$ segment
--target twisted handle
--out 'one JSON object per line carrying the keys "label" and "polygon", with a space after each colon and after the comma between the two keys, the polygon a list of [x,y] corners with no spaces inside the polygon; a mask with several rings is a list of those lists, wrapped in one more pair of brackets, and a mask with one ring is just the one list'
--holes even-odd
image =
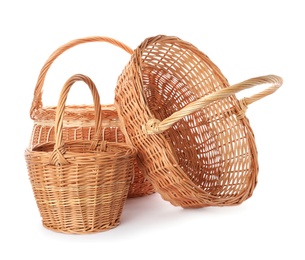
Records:
{"label": "twisted handle", "polygon": [[[65,151],[63,139],[63,119],[67,97],[70,90],[73,84],[77,81],[82,81],[86,83],[91,91],[93,98],[94,107],[95,111],[95,128],[96,130],[92,145],[96,146],[98,142],[98,137],[101,136],[102,128],[101,129],[102,115],[101,111],[100,98],[96,86],[90,78],[84,75],[80,74],[75,74],[67,80],[62,89],[58,103],[56,111],[55,124],[55,146],[50,158],[50,163],[53,164],[68,164],[68,163],[64,156]],[[92,147],[93,149],[96,147]]]}
{"label": "twisted handle", "polygon": [[219,90],[215,92],[201,98],[187,105],[183,108],[162,121],[156,119],[152,119],[147,122],[143,127],[143,131],[148,134],[156,134],[161,133],[168,129],[177,122],[184,117],[193,113],[203,108],[213,102],[225,98],[242,90],[248,89],[258,85],[267,84],[271,85],[270,87],[260,92],[249,97],[243,98],[243,105],[246,106],[254,102],[275,92],[283,83],[283,81],[281,77],[274,75],[266,75],[268,76],[263,76],[252,78],[234,85]]}
{"label": "twisted handle", "polygon": [[47,73],[54,60],[67,50],[77,45],[85,43],[94,42],[107,42],[119,47],[127,52],[127,53],[131,54],[134,52],[131,48],[119,41],[109,37],[97,36],[93,36],[91,37],[87,37],[73,40],[63,45],[53,52],[45,63],[41,70],[35,87],[33,100],[32,103],[30,111],[30,116],[33,120],[34,118],[35,111],[43,106],[42,101],[42,94],[43,86],[45,79]]}

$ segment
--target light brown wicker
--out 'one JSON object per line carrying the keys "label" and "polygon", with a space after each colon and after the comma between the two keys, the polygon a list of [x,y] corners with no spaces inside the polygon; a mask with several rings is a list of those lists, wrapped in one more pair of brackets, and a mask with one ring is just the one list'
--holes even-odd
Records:
{"label": "light brown wicker", "polygon": [[[234,205],[240,204],[251,196],[257,183],[258,167],[257,150],[253,133],[248,119],[245,115],[247,106],[257,100],[276,91],[282,84],[282,78],[274,75],[258,77],[230,86],[227,80],[216,65],[202,52],[190,43],[176,37],[160,35],[146,39],[135,49],[130,61],[126,66],[119,78],[115,94],[115,102],[121,122],[123,122],[131,143],[138,149],[138,157],[145,169],[143,172],[163,199],[176,206],[187,208]],[[238,100],[234,93],[253,86],[266,84],[269,88],[250,97]]]}
{"label": "light brown wicker", "polygon": [[[57,57],[69,49],[80,44],[94,42],[107,42],[124,50],[130,54],[134,51],[126,45],[112,38],[97,36],[92,36],[73,40],[61,46],[51,54],[43,66],[40,72],[35,88],[34,95],[30,112],[30,115],[34,122],[30,143],[30,147],[50,141],[53,141],[55,137],[54,130],[54,124],[56,109],[56,107],[47,106],[43,106],[42,99],[43,87],[46,76],[49,69]],[[71,105],[66,107],[64,119],[63,138],[65,140],[89,140],[95,135],[94,126],[94,110],[92,105]],[[113,105],[102,105],[102,114],[103,120],[102,124],[103,128],[102,135],[103,140],[120,143],[125,142],[125,137],[122,132],[116,109]],[[138,197],[148,195],[154,193],[153,187],[143,175],[136,160],[135,161],[135,172],[134,179],[131,185],[128,197]]]}
{"label": "light brown wicker", "polygon": [[[29,176],[36,201],[42,218],[42,222],[45,227],[58,232],[79,234],[96,232],[109,230],[119,225],[123,208],[127,197],[134,169],[133,164],[137,152],[134,147],[123,143],[114,143],[101,140],[102,124],[101,109],[99,96],[94,84],[89,77],[79,74],[70,77],[62,90],[56,111],[55,128],[55,142],[51,142],[37,145],[31,149],[26,149],[25,154]],[[75,81],[84,81],[89,87],[93,96],[95,113],[95,126],[96,132],[92,140],[85,140],[63,141],[63,122],[66,100],[69,91]]]}

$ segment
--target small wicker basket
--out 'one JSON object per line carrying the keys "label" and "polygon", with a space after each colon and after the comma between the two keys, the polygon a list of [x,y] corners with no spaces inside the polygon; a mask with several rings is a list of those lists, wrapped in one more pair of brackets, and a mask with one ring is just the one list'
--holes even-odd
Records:
{"label": "small wicker basket", "polygon": [[[55,136],[54,127],[54,123],[56,111],[56,106],[43,106],[42,100],[43,86],[48,70],[56,59],[62,54],[69,49],[80,44],[94,42],[107,42],[124,50],[131,55],[134,51],[126,45],[112,38],[96,36],[92,36],[73,40],[61,46],[53,52],[43,66],[39,75],[35,88],[34,95],[30,112],[31,117],[34,121],[30,143],[29,147],[32,148],[38,144],[42,144],[50,141],[54,141]],[[63,139],[68,141],[77,140],[91,140],[95,134],[94,123],[94,109],[92,105],[71,105],[66,107],[64,116]],[[103,120],[102,125],[103,129],[101,138],[106,141],[123,143],[126,142],[125,136],[121,130],[121,126],[116,109],[113,104],[108,105],[101,105],[102,111],[102,116]],[[136,160],[135,161],[134,165],[135,169],[134,179],[130,187],[128,197],[138,197],[148,195],[154,193],[153,187],[143,175]]]}
{"label": "small wicker basket", "polygon": [[[101,106],[98,93],[91,79],[81,74],[76,74],[67,81],[62,90],[56,111],[55,128],[55,142],[51,142],[37,145],[32,149],[26,149],[25,155],[29,176],[36,202],[42,218],[42,222],[45,227],[52,230],[64,233],[82,234],[109,230],[119,225],[123,208],[126,200],[133,175],[136,152],[135,148],[127,144],[107,142],[100,139],[102,128]],[[94,138],[86,140],[63,141],[63,120],[67,95],[74,82],[82,80],[89,86],[93,96],[95,112],[95,126],[96,132]]]}
{"label": "small wicker basket", "polygon": [[[282,84],[282,78],[272,75],[253,78],[232,86],[228,82],[219,69],[205,54],[191,44],[176,37],[158,35],[146,39],[135,49],[134,53],[119,78],[115,94],[115,103],[120,117],[130,141],[138,150],[138,159],[144,166],[143,174],[147,177],[152,184],[156,192],[160,193],[162,198],[174,205],[189,208],[212,206],[236,205],[241,203],[251,196],[257,183],[258,167],[257,150],[253,132],[245,113],[247,106],[257,100],[276,91]],[[266,84],[270,87],[260,93],[256,94],[251,97],[238,100],[234,94],[244,89]]]}

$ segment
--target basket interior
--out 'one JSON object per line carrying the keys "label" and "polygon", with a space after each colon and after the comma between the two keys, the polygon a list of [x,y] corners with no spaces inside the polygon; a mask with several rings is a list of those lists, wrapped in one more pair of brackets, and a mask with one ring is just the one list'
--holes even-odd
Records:
{"label": "basket interior", "polygon": [[[234,196],[246,188],[252,175],[253,163],[252,151],[254,144],[252,130],[245,125],[247,118],[241,120],[236,117],[237,98],[233,95],[222,100],[215,102],[204,108],[185,117],[163,133],[170,146],[179,165],[194,185],[216,196]],[[167,46],[155,44],[145,49],[142,54],[142,71],[143,87],[147,104],[151,112],[157,119],[162,120],[194,101],[219,89],[226,87],[228,83],[219,70],[205,55],[198,56],[192,52],[174,45]]]}

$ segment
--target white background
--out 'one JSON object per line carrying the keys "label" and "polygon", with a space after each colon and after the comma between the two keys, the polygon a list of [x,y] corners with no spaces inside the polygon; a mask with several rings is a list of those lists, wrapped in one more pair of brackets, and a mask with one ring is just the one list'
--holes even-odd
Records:
{"label": "white background", "polygon": [[[304,117],[304,66],[305,54],[304,27],[305,23],[303,2],[294,0],[218,1],[168,1],[164,0],[144,1],[91,1],[33,1],[10,0],[0,2],[0,22],[1,128],[0,222],[1,228],[0,259],[196,259],[305,259],[304,244],[304,192]],[[260,168],[258,185],[252,197],[239,206],[231,207],[212,207],[193,210],[175,207],[163,200],[156,194],[146,197],[128,200],[124,209],[120,225],[112,230],[92,235],[66,235],[50,231],[42,227],[28,177],[23,154],[29,142],[32,128],[29,111],[38,74],[45,61],[56,48],[73,39],[95,35],[113,37],[135,49],[145,38],[159,34],[173,35],[192,43],[210,57],[232,84],[253,77],[271,74],[282,76],[285,82],[277,92],[249,106],[247,114],[256,137]],[[59,92],[65,80],[74,73],[84,73],[91,77],[98,87],[104,103],[112,102],[116,79],[129,57],[124,51],[110,45],[97,43],[76,48],[65,54],[54,63],[47,76],[44,88],[43,104],[56,104]],[[75,104],[82,103],[89,96],[89,90],[80,96],[74,88],[69,99]]]}

